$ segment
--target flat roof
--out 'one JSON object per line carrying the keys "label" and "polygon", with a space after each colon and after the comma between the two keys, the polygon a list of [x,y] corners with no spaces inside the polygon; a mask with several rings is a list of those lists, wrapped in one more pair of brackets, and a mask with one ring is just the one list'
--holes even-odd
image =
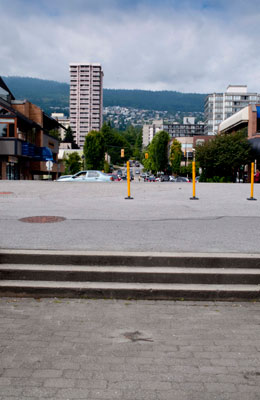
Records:
{"label": "flat roof", "polygon": [[73,66],[100,66],[101,68],[101,64],[99,63],[71,63],[68,65]]}
{"label": "flat roof", "polygon": [[236,113],[231,116],[220,123],[219,128],[219,132],[223,132],[227,130],[244,122],[248,122],[249,118],[249,106],[247,106],[243,108],[243,109]]}

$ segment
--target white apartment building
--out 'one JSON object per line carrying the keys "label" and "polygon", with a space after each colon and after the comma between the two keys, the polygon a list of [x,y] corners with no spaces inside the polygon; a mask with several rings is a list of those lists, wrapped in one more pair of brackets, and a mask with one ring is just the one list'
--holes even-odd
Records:
{"label": "white apartment building", "polygon": [[66,130],[70,125],[70,119],[63,114],[65,113],[56,113],[56,112],[51,114],[51,117],[57,120],[65,129],[63,129],[60,125],[59,130],[59,131],[61,138],[61,140],[64,140],[66,134]]}
{"label": "white apartment building", "polygon": [[163,130],[164,128],[163,124],[163,120],[154,120],[152,124],[147,124],[143,125],[143,147],[145,147],[149,145],[156,133]]}
{"label": "white apartment building", "polygon": [[256,93],[248,93],[247,85],[229,85],[225,93],[213,93],[208,95],[205,102],[205,134],[214,135],[218,133],[218,128],[220,123],[245,107],[250,104],[256,104],[260,102],[260,95]]}
{"label": "white apartment building", "polygon": [[70,125],[74,135],[75,141],[80,148],[83,148],[85,140],[85,136],[92,130],[100,130],[102,126],[103,100],[103,72],[100,64],[92,64],[88,63],[84,64],[78,63],[70,63]]}

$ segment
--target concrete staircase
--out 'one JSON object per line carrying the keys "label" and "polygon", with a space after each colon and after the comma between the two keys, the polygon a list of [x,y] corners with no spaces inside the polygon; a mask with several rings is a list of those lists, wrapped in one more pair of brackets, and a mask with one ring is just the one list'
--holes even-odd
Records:
{"label": "concrete staircase", "polygon": [[41,297],[107,298],[135,299],[194,300],[240,300],[245,299],[260,300],[260,255],[237,254],[139,253],[66,252],[60,251],[0,250],[0,296]]}

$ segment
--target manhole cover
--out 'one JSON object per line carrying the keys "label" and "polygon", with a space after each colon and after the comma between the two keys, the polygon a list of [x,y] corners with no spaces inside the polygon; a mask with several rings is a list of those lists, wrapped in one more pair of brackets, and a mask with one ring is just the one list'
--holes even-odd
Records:
{"label": "manhole cover", "polygon": [[23,218],[19,219],[19,221],[29,223],[54,223],[63,221],[67,218],[62,217],[52,216],[33,216],[35,217],[31,217]]}

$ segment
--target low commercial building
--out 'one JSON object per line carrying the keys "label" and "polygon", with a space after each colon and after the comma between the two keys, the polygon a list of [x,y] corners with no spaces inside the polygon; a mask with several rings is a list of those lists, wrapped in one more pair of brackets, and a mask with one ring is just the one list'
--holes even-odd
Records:
{"label": "low commercial building", "polygon": [[219,129],[219,125],[225,120],[238,112],[248,105],[251,104],[258,104],[260,100],[260,94],[253,92],[248,92],[248,89],[246,85],[229,85],[225,93],[212,93],[207,96],[205,102],[205,106],[204,110],[205,116],[205,133],[209,135],[216,135]]}
{"label": "low commercial building", "polygon": [[163,130],[169,133],[170,137],[173,138],[190,137],[204,135],[204,123],[195,124],[195,117],[184,117],[182,124],[177,122],[171,123],[161,120],[154,120],[152,124],[145,124],[143,127],[143,146],[145,147],[149,145],[156,133]]}
{"label": "low commercial building", "polygon": [[219,125],[219,133],[233,133],[238,131],[242,129],[246,129],[249,141],[255,153],[257,164],[257,168],[260,168],[260,104],[255,104],[249,105],[225,120]]}
{"label": "low commercial building", "polygon": [[185,137],[201,135],[204,135],[204,123],[197,124],[193,123],[186,122],[182,124],[178,123],[171,123],[165,124],[166,130],[172,138]]}
{"label": "low commercial building", "polygon": [[[64,171],[63,165],[58,162],[59,141],[49,134],[51,131],[59,128],[59,123],[54,119],[45,114],[39,107],[26,100],[17,101],[0,76],[0,179],[40,179],[49,174],[55,180],[60,173]],[[46,162],[51,160],[51,164]]]}
{"label": "low commercial building", "polygon": [[169,151],[170,153],[170,148],[174,140],[177,140],[180,144],[181,142],[182,158],[182,165],[186,165],[193,160],[195,156],[194,152],[197,145],[201,145],[207,142],[212,139],[212,136],[204,135],[194,135],[196,136],[175,137],[170,140],[169,145]]}

